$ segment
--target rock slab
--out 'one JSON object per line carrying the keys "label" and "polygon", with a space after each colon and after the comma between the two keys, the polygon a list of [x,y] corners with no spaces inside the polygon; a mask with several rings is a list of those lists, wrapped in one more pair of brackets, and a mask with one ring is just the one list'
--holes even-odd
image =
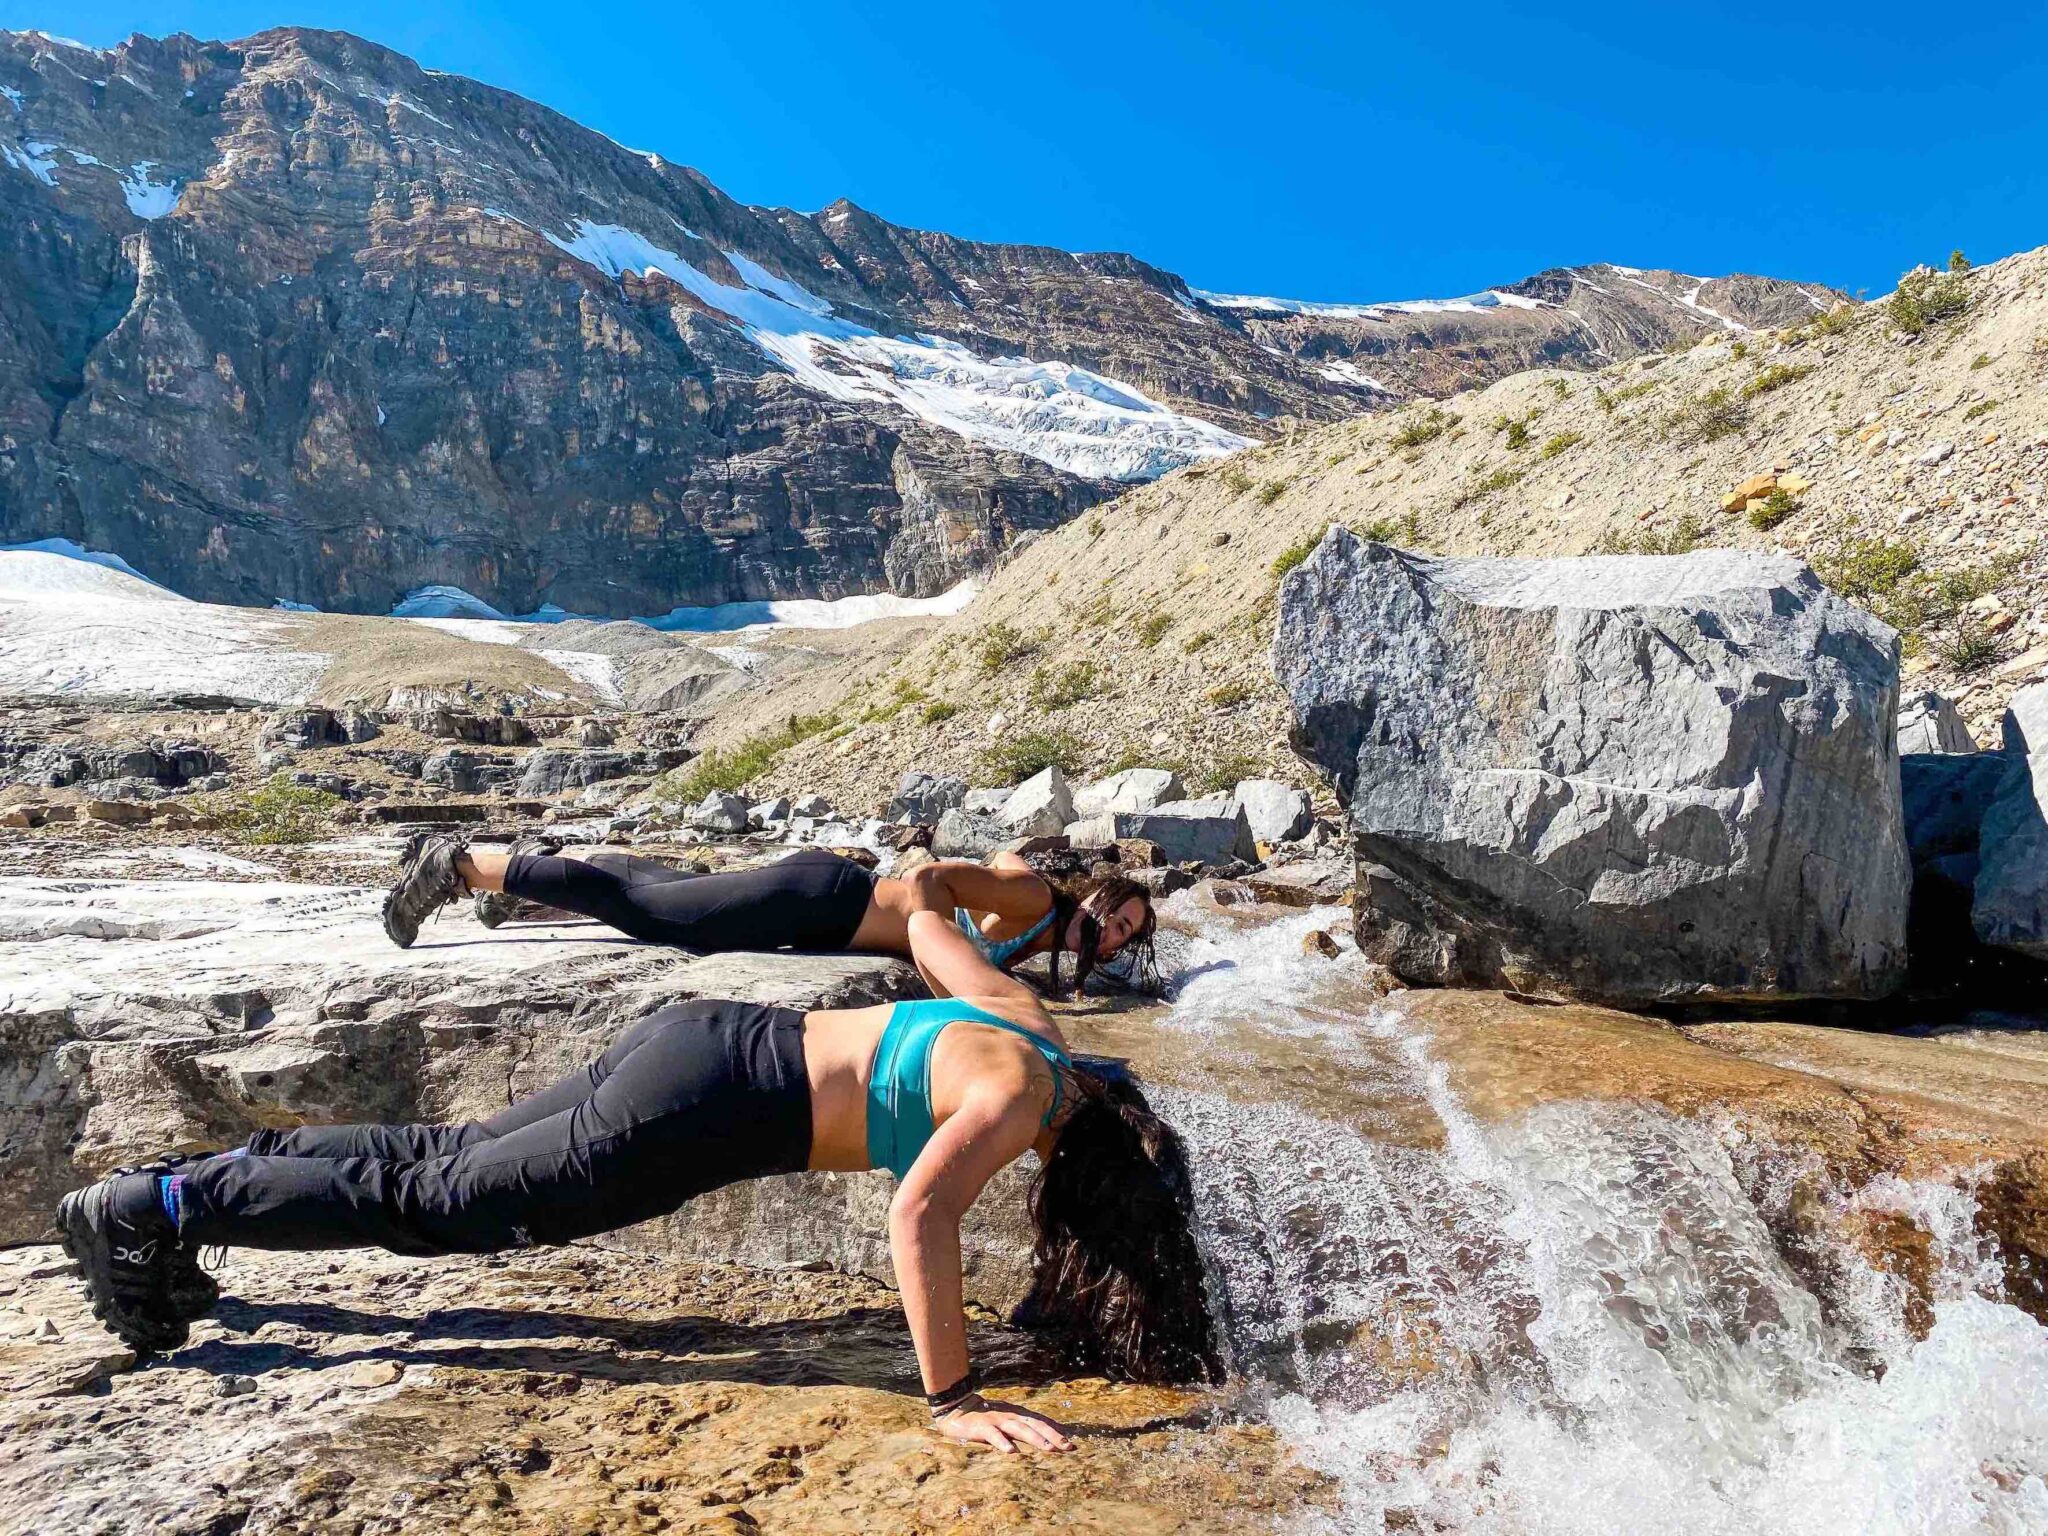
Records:
{"label": "rock slab", "polygon": [[1973,753],[1978,748],[1955,704],[1943,694],[1929,689],[1904,699],[1898,716],[1898,742],[1901,755]]}
{"label": "rock slab", "polygon": [[1896,741],[1899,643],[1895,632],[1827,591],[1809,569],[1789,557],[1733,551],[1548,560],[1440,559],[1404,553],[1334,528],[1283,585],[1272,659],[1294,710],[1293,746],[1329,776],[1347,807],[1357,871],[1359,947],[1410,983],[1485,986],[1638,1005],[1696,1000],[1882,997],[1903,979],[1908,885]]}
{"label": "rock slab", "polygon": [[2048,750],[2032,754],[2003,780],[1996,798],[1984,815],[1980,835],[1979,859],[1971,921],[1981,942],[2015,950],[2036,960],[2048,961]]}

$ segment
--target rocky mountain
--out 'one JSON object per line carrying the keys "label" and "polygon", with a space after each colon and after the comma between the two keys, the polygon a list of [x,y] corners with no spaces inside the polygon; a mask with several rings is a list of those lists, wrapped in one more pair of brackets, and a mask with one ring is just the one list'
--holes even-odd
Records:
{"label": "rocky mountain", "polygon": [[615,143],[540,106],[340,33],[284,29],[229,44],[139,37],[102,52],[25,31],[0,36],[0,541],[61,537],[114,553],[185,594],[220,601],[382,612],[419,586],[456,585],[505,610],[657,615],[676,605],[876,590],[928,595],[986,567],[1024,532],[1056,526],[1125,487],[1271,434],[1274,418],[1334,419],[1545,361],[1577,366],[1825,307],[1832,294],[1756,277],[1711,282],[1607,267],[1542,275],[1474,300],[1347,308],[1207,296],[1132,256],[981,243],[896,226],[844,201],[812,214],[737,204],[696,171]]}

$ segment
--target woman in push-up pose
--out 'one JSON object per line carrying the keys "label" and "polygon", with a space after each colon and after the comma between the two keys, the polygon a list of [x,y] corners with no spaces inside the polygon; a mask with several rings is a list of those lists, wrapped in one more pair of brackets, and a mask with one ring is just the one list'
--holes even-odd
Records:
{"label": "woman in push-up pose", "polygon": [[[594,918],[638,939],[704,951],[794,949],[909,953],[908,921],[913,909],[911,886],[824,850],[803,850],[767,866],[699,875],[606,848],[565,856],[555,844],[516,845],[509,853],[488,852],[452,837],[429,837],[411,849],[383,909],[386,932],[401,948],[412,945],[426,916],[473,893],[487,926],[502,920],[508,896]],[[949,860],[925,866],[919,873],[942,887],[959,930],[996,968],[1006,971],[1034,955],[1051,954],[1052,990],[1061,991],[1061,956],[1074,956],[1074,994],[1100,962],[1124,952],[1146,966],[1156,922],[1146,889],[1121,876],[1094,880],[1073,896],[1052,886],[1016,854],[1001,853],[989,865]]]}
{"label": "woman in push-up pose", "polygon": [[203,1245],[309,1250],[375,1246],[410,1255],[473,1253],[569,1242],[673,1211],[694,1195],[734,1182],[803,1170],[891,1169],[899,1180],[888,1218],[892,1257],[935,1428],[946,1437],[1010,1448],[1071,1449],[1060,1425],[976,1393],[963,1316],[960,1221],[990,1177],[1031,1148],[1042,1162],[1029,1197],[1036,1232],[1033,1283],[1025,1314],[1065,1342],[1076,1365],[1145,1380],[1211,1379],[1217,1373],[1181,1145],[1125,1076],[1074,1061],[1035,992],[997,969],[950,919],[954,897],[938,865],[907,878],[906,942],[919,967],[947,996],[931,1001],[809,1012],[736,1002],[674,1003],[641,1020],[591,1065],[485,1121],[459,1125],[357,1125],[260,1132],[237,1152],[122,1171],[63,1199],[56,1215],[66,1249],[83,1269],[96,1315],[138,1350],[176,1349],[218,1293],[193,1257]]}

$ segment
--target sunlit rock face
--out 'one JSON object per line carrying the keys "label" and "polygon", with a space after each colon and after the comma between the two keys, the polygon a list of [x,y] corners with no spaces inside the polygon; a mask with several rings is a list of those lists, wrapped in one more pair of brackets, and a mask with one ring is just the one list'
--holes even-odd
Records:
{"label": "sunlit rock face", "polygon": [[1364,542],[1338,528],[1283,585],[1273,660],[1296,714],[1295,747],[1329,775],[1348,804],[1358,863],[1360,945],[1404,979],[1632,1003],[1768,997],[1879,997],[1903,975],[1907,882],[1895,738],[1899,644],[1891,630],[1826,591],[1808,569],[1786,557],[1726,551],[1681,556],[1543,560],[1431,559]]}

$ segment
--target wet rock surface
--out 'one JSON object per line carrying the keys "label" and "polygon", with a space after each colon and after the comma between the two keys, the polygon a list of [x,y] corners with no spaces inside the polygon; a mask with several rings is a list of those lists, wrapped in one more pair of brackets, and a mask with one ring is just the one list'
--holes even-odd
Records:
{"label": "wet rock surface", "polygon": [[1827,591],[1796,560],[1732,552],[1577,561],[1465,560],[1412,556],[1335,529],[1283,584],[1273,661],[1295,710],[1294,746],[1329,774],[1348,806],[1360,878],[1359,937],[1373,955],[1414,983],[1483,985],[1628,1003],[1780,996],[1881,997],[1899,985],[1905,966],[1907,861],[1898,812],[1896,635]]}

